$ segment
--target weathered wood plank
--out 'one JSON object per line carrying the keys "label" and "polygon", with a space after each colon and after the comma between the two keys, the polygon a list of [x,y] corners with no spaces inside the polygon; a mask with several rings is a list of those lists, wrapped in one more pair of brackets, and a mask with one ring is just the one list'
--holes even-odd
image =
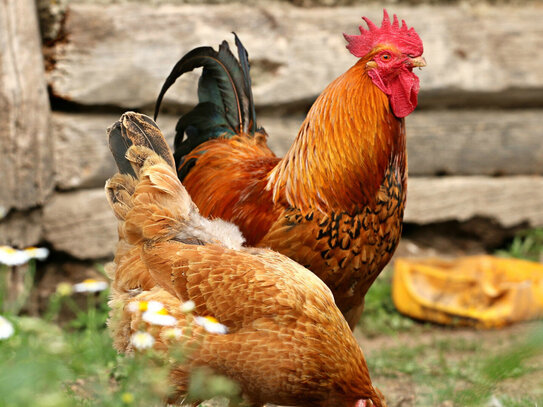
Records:
{"label": "weathered wood plank", "polygon": [[[405,221],[424,224],[456,219],[462,221],[478,215],[496,220],[503,226],[509,227],[525,222],[533,226],[543,226],[543,177],[532,177],[521,176],[500,178],[484,177],[441,177],[437,178],[413,177],[408,182],[408,200]],[[56,193],[44,209],[44,218],[43,223],[46,240],[57,250],[63,251],[81,259],[99,258],[112,256],[117,239],[117,223],[106,201],[103,188],[63,193]]]}
{"label": "weathered wood plank", "polygon": [[411,177],[408,183],[408,191],[405,221],[417,223],[426,223],[453,220],[464,221],[475,216],[489,217],[496,220],[505,227],[510,227],[526,222],[533,227],[543,227],[543,177],[532,176],[500,177],[484,177],[480,176],[466,177],[457,177],[439,177],[435,178],[419,177]]}
{"label": "weathered wood plank", "polygon": [[7,210],[11,208],[26,209],[42,203],[53,187],[53,162],[52,157],[53,143],[49,135],[50,110],[44,75],[43,60],[34,0],[5,0],[0,3],[0,149],[2,156],[0,163],[1,184],[0,191],[0,206]]}
{"label": "weathered wood plank", "polygon": [[[461,175],[504,175],[543,174],[543,153],[542,132],[540,123],[543,111],[535,109],[509,111],[493,110],[471,111],[420,111],[407,118],[409,170],[411,176],[425,176],[438,174]],[[57,187],[64,190],[78,188],[94,188],[103,186],[105,181],[116,169],[107,145],[106,130],[120,116],[112,114],[73,114],[54,112],[52,121],[55,144],[55,170]],[[279,156],[283,156],[290,146],[303,120],[303,115],[273,116],[259,114],[259,123],[269,132],[268,145]],[[177,116],[162,115],[157,122],[172,145]]]}
{"label": "weathered wood plank", "polygon": [[104,185],[105,180],[112,176],[116,169],[115,165],[108,148],[106,134],[106,130],[119,117],[114,115],[89,115],[60,113],[54,112],[52,118],[52,128],[55,135],[55,173],[57,188],[62,189],[87,188],[96,188]]}
{"label": "weathered wood plank", "polygon": [[[152,104],[164,79],[180,56],[195,46],[208,45],[216,46],[224,39],[232,39],[231,31],[236,31],[248,49],[251,56],[255,99],[258,106],[311,102],[327,84],[353,64],[356,59],[346,51],[342,32],[356,33],[361,12],[378,22],[382,17],[382,6],[370,3],[364,7],[300,8],[276,1],[270,8],[256,5],[155,5],[130,3],[105,5],[71,4],[65,24],[67,40],[56,44],[53,51],[54,68],[49,75],[49,81],[56,96],[84,104],[115,105],[132,108]],[[490,6],[475,4],[461,6],[395,6],[394,11],[417,29],[424,41],[428,67],[421,71],[421,105],[441,104],[482,105],[541,104],[543,97],[543,55],[532,50],[543,49],[543,8],[538,4]],[[195,76],[181,80],[167,97],[165,103],[190,104],[195,100]]]}
{"label": "weathered wood plank", "polygon": [[65,193],[55,193],[51,199],[44,208],[43,219],[44,236],[46,241],[50,243],[55,250],[65,252],[79,259],[91,259],[107,257],[113,254],[118,237],[117,232],[117,221],[106,200],[104,188],[98,188]]}
{"label": "weathered wood plank", "polygon": [[541,124],[543,116],[543,109],[531,110],[474,110],[426,111],[415,112],[406,119],[408,139],[409,175],[432,175],[437,174],[460,175],[501,175],[543,174],[543,128]]}
{"label": "weathered wood plank", "polygon": [[42,213],[41,209],[34,209],[26,211],[11,211],[7,217],[3,218],[0,222],[0,245],[8,245],[13,247],[22,248],[39,244],[43,240],[42,221]]}

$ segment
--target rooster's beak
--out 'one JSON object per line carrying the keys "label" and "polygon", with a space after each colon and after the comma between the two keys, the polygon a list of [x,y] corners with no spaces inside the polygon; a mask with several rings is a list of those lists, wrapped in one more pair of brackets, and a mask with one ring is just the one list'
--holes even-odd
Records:
{"label": "rooster's beak", "polygon": [[420,56],[415,58],[410,58],[410,62],[413,67],[425,67],[426,65],[426,61],[424,57]]}

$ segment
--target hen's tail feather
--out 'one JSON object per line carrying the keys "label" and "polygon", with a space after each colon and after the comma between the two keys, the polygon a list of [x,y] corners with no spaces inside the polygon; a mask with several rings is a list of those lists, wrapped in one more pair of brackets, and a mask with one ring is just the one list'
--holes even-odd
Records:
{"label": "hen's tail feather", "polygon": [[[171,153],[162,135],[152,120],[145,116],[133,113],[124,115],[110,130],[110,145],[120,172],[114,175],[106,184],[106,197],[116,217],[120,220],[118,228],[119,237],[114,264],[108,268],[114,295],[128,295],[130,298],[143,290],[150,290],[156,283],[141,260],[141,244],[150,236],[157,240],[162,237],[175,235],[175,228],[179,228],[185,210],[193,204],[176,176]],[[156,191],[146,191],[144,184],[150,176],[156,187]],[[168,220],[160,225],[165,229],[153,228],[152,222],[156,219],[162,220],[163,216]],[[175,194],[173,204],[165,202],[163,194]],[[162,201],[158,200],[159,208],[154,207],[154,197],[160,197]],[[120,302],[115,300],[111,304]]]}
{"label": "hen's tail feather", "polygon": [[196,210],[189,195],[178,179],[172,166],[151,150],[143,146],[133,146],[126,152],[126,158],[132,165],[134,170],[137,174],[138,181],[130,201],[129,208],[126,214],[124,227],[127,241],[131,244],[137,244],[147,240],[158,241],[172,239],[182,230],[191,213]]}
{"label": "hen's tail feather", "polygon": [[[113,210],[115,215],[119,220],[124,221],[128,212],[131,208],[132,204],[132,196],[135,190],[136,182],[135,178],[129,174],[124,174],[118,173],[108,180],[105,187],[107,200]],[[130,168],[133,172],[131,165]]]}
{"label": "hen's tail feather", "polygon": [[222,136],[233,136],[240,133],[248,133],[250,128],[252,135],[256,130],[256,119],[249,72],[248,53],[236,35],[239,60],[233,55],[226,41],[221,42],[218,52],[210,47],[203,47],[195,48],[178,61],[163,85],[156,102],[154,119],[157,118],[164,95],[180,76],[199,67],[204,67],[198,85],[198,92],[199,104],[192,110],[180,118],[176,128],[176,134],[174,143],[175,157],[178,168],[178,175],[182,181],[190,166],[184,159],[194,148],[208,140]]}
{"label": "hen's tail feather", "polygon": [[127,152],[131,145],[143,146],[153,151],[161,157],[168,164],[175,168],[175,162],[171,151],[162,133],[154,121],[145,115],[132,112],[122,114],[121,118],[108,129],[109,146],[121,174],[127,174],[136,177],[137,175],[133,169],[133,164],[126,157]]}

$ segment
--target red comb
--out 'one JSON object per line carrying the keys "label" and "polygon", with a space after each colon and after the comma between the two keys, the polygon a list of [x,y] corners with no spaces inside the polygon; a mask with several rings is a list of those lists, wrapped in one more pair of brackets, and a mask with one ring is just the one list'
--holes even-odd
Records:
{"label": "red comb", "polygon": [[384,15],[382,24],[380,28],[376,26],[373,22],[366,17],[361,18],[369,25],[367,30],[360,26],[360,35],[353,35],[343,34],[348,43],[347,47],[352,54],[360,58],[364,56],[376,46],[380,44],[391,44],[396,46],[402,53],[416,57],[422,55],[423,51],[423,45],[420,38],[413,28],[409,28],[403,19],[400,27],[398,17],[394,14],[392,24],[386,9],[383,9]]}

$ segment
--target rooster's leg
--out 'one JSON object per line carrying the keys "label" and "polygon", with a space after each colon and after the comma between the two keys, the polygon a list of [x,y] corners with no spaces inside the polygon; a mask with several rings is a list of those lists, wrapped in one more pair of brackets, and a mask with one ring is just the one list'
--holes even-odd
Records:
{"label": "rooster's leg", "polygon": [[364,307],[364,298],[362,302],[359,306],[352,308],[348,311],[344,315],[347,322],[353,332],[357,324],[361,317]]}

